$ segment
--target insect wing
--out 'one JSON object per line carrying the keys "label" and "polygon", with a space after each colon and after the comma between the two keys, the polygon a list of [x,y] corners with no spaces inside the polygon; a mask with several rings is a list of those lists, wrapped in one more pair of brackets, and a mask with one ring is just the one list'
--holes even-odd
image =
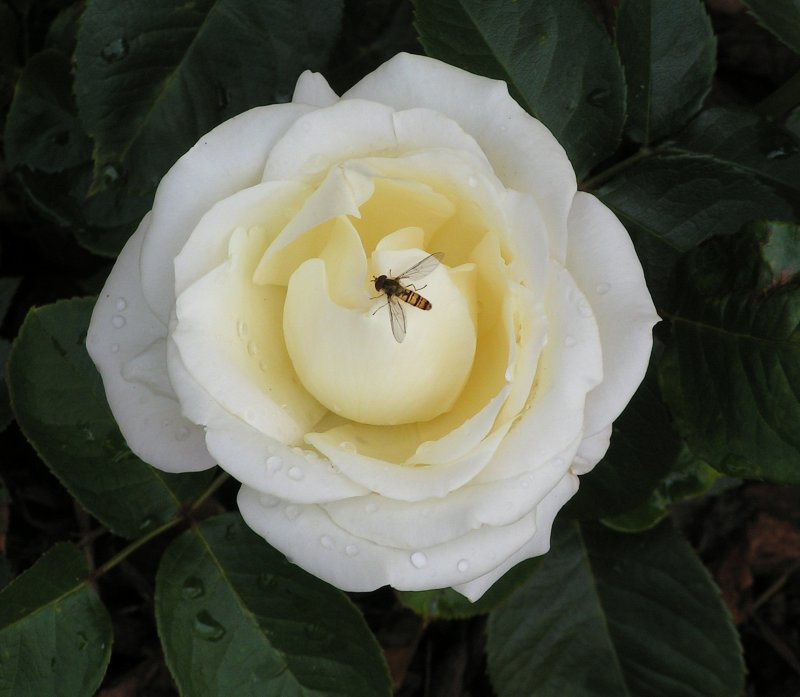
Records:
{"label": "insect wing", "polygon": [[420,279],[426,276],[434,270],[440,263],[445,254],[438,252],[429,255],[417,263],[395,278],[395,280],[409,280]]}
{"label": "insect wing", "polygon": [[393,335],[395,339],[398,343],[402,343],[406,334],[406,318],[403,303],[391,295],[388,300],[390,323]]}

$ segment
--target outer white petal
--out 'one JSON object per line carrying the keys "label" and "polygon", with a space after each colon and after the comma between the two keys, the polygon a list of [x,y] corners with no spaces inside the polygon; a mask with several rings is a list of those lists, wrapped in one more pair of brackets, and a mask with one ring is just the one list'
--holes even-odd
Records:
{"label": "outer white petal", "polygon": [[545,126],[529,115],[509,96],[506,83],[474,75],[436,60],[416,55],[398,54],[363,79],[343,95],[342,99],[369,99],[401,109],[424,107],[441,112],[453,119],[476,140],[487,156],[498,176],[508,187],[533,194],[538,202],[551,237],[551,257],[563,262],[566,249],[568,212],[577,186],[574,172],[563,149]]}
{"label": "outer white petal", "polygon": [[610,444],[610,439],[612,432],[612,427],[610,423],[607,427],[596,433],[583,439],[572,461],[571,472],[577,475],[582,475],[592,470],[596,464],[600,461],[607,451]]}
{"label": "outer white petal", "polygon": [[198,471],[215,465],[205,446],[203,430],[184,418],[167,376],[166,342],[167,328],[151,311],[143,296],[139,268],[141,243],[150,222],[149,213],[122,251],[101,293],[94,309],[87,336],[87,349],[101,374],[110,407],[131,450],[147,462],[165,471],[174,472]]}
{"label": "outer white petal", "polygon": [[564,476],[564,465],[562,461],[555,460],[533,472],[506,480],[462,487],[441,498],[430,498],[416,502],[398,501],[375,495],[337,501],[323,506],[335,524],[354,535],[386,546],[407,549],[431,547],[462,536],[483,526],[505,526],[515,522],[530,512]]}
{"label": "outer white petal", "polygon": [[659,319],[647,288],[641,266],[628,233],[616,217],[592,195],[580,192],[576,196],[569,220],[570,231],[567,266],[591,305],[597,320],[603,352],[603,381],[587,396],[585,428],[586,434],[594,434],[607,426],[620,414],[644,377],[652,348],[652,327]]}
{"label": "outer white petal", "polygon": [[338,101],[339,97],[331,88],[325,78],[319,73],[308,71],[304,71],[300,76],[296,84],[292,99],[292,102],[310,105],[318,107],[323,107],[328,106]]}
{"label": "outer white petal", "polygon": [[383,546],[348,533],[335,524],[320,506],[289,503],[270,498],[264,499],[253,489],[243,486],[239,493],[238,504],[243,517],[249,526],[304,569],[344,590],[353,591],[368,591],[387,584],[401,590],[419,590],[452,586],[487,574],[513,555],[535,534],[536,512],[532,512],[510,525],[498,527],[485,526],[445,543],[421,549],[401,549]]}
{"label": "outer white petal", "polygon": [[563,477],[559,483],[537,506],[535,517],[535,532],[525,545],[490,572],[469,582],[452,586],[454,589],[464,595],[473,602],[477,600],[500,578],[515,565],[526,559],[545,554],[550,548],[550,541],[552,526],[556,515],[563,506],[578,490],[578,478],[570,473]]}
{"label": "outer white petal", "polygon": [[156,193],[151,222],[141,253],[141,274],[145,297],[153,312],[164,324],[168,322],[175,299],[173,265],[167,261],[175,258],[203,215],[214,203],[259,182],[267,156],[276,141],[299,116],[314,109],[310,106],[298,104],[281,104],[252,109],[223,123],[201,138],[195,146],[179,159],[162,180]]}

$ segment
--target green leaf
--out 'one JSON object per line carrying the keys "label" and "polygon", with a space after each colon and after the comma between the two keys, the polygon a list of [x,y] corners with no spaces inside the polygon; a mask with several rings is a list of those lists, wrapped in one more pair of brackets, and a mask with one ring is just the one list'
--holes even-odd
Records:
{"label": "green leaf", "polygon": [[577,494],[565,507],[562,515],[585,520],[594,520],[623,513],[642,503],[676,460],[680,449],[680,441],[667,411],[662,402],[655,369],[651,366],[644,380],[620,417],[614,422],[610,446],[606,455],[591,472],[580,477],[580,487]]}
{"label": "green leaf", "polygon": [[617,43],[626,78],[628,115],[625,127],[626,134],[636,142],[649,143],[673,133],[687,122],[700,108],[711,87],[714,72],[716,44],[709,16],[700,0],[623,0],[617,16],[616,35]]}
{"label": "green leaf", "polygon": [[74,231],[79,242],[89,250],[107,256],[116,256],[133,230],[150,206],[153,192],[135,197],[120,186],[111,187],[90,197],[88,193],[92,183],[92,143],[84,132],[77,117],[77,108],[70,88],[72,81],[68,56],[55,50],[49,49],[32,57],[21,75],[5,128],[5,139],[7,160],[31,200],[48,218]]}
{"label": "green leaf", "polygon": [[776,190],[799,211],[800,209],[800,139],[789,131],[751,112],[720,107],[707,110],[698,115],[679,136],[676,144],[670,146],[670,150],[705,154],[756,177]]}
{"label": "green leaf", "polygon": [[175,160],[218,123],[251,107],[289,99],[297,78],[303,70],[323,68],[340,28],[342,1],[317,2],[290,0],[200,0],[184,3],[165,3],[158,0],[90,0],[81,21],[75,56],[77,63],[75,87],[82,122],[95,142],[94,191],[107,187],[110,179],[123,180],[134,192],[143,193],[152,189]]}
{"label": "green leaf", "polygon": [[343,593],[300,570],[250,530],[237,514],[225,514],[194,526],[171,545],[162,559],[156,580],[156,618],[167,662],[182,695],[217,697],[221,695],[252,697],[273,694],[283,697],[315,696],[336,697],[374,697],[392,694],[388,673],[377,644],[358,611]]}
{"label": "green leaf", "polygon": [[565,149],[579,177],[583,177],[591,168],[614,152],[620,140],[624,117],[625,86],[619,58],[608,36],[582,0],[564,0],[557,2],[487,0],[416,0],[416,25],[427,54],[475,73],[507,81],[512,95],[527,111],[541,120],[553,133]]}
{"label": "green leaf", "polygon": [[556,525],[552,547],[536,574],[488,618],[488,664],[490,677],[499,697],[562,697],[569,695],[605,697],[731,697],[744,693],[744,669],[738,639],[709,575],[689,547],[667,524],[637,536],[616,533],[599,526]]}
{"label": "green leaf", "polygon": [[763,478],[780,482],[800,483],[800,361],[800,227],[783,223],[762,223],[751,226],[731,239],[715,239],[689,255],[680,268],[678,305],[672,317],[673,341],[660,368],[663,393],[687,442],[700,458],[729,475],[742,478]]}
{"label": "green leaf", "polygon": [[742,0],[742,2],[761,24],[797,53],[800,53],[800,2],[796,0]]}
{"label": "green leaf", "polygon": [[668,154],[648,157],[631,166],[596,192],[603,202],[616,213],[630,233],[643,266],[649,287],[659,308],[669,304],[668,282],[676,263],[681,255],[712,236],[733,234],[745,224],[758,219],[791,217],[791,208],[773,189],[749,174],[711,157],[696,155]]}
{"label": "green leaf", "polygon": [[439,589],[427,591],[398,591],[397,595],[401,603],[426,619],[463,619],[488,613],[501,603],[535,571],[541,559],[541,557],[526,560],[516,565],[505,574],[476,602],[470,602],[467,598],[451,588]]}
{"label": "green leaf", "polygon": [[118,535],[134,538],[173,518],[184,503],[198,495],[208,483],[214,471],[180,475],[166,474],[142,462],[127,447],[108,407],[100,377],[86,351],[85,337],[94,299],[62,301],[30,311],[13,346],[9,362],[9,388],[15,414],[20,427],[41,458],[72,495],[91,513]]}
{"label": "green leaf", "polygon": [[94,695],[105,673],[111,654],[112,626],[106,609],[89,583],[85,558],[73,544],[59,543],[42,556],[35,564],[0,592],[0,697],[90,697]]}
{"label": "green leaf", "polygon": [[74,99],[71,93],[71,81],[69,61],[63,54],[53,50],[45,50],[31,58],[26,65],[18,83],[6,123],[5,138],[5,149],[7,165],[12,169],[22,166],[45,173],[59,172],[82,164],[91,152],[91,142],[83,132],[75,111]]}

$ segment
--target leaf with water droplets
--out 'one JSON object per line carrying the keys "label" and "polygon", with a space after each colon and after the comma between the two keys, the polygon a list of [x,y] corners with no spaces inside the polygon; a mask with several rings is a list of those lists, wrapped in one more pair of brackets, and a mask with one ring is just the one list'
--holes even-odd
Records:
{"label": "leaf with water droplets", "polygon": [[[85,348],[85,337],[94,301],[89,299],[63,301],[31,310],[10,352],[8,376],[12,405],[20,427],[41,458],[75,498],[104,524],[122,536],[135,538],[174,517],[184,503],[204,491],[214,471],[185,475],[170,475],[150,467],[131,453],[121,435],[108,407],[100,377]],[[124,319],[127,306],[118,315]]]}
{"label": "leaf with water droplets", "polygon": [[577,695],[656,697],[673,696],[730,697],[743,694],[744,668],[738,638],[713,582],[689,545],[667,523],[645,534],[618,534],[602,527],[557,523],[553,531],[551,549],[533,575],[490,615],[487,627],[488,672],[497,694],[503,697],[559,697]]}
{"label": "leaf with water droplets", "polygon": [[506,80],[512,95],[524,108],[548,126],[567,152],[579,177],[583,176],[595,165],[614,152],[620,140],[624,118],[625,91],[621,64],[610,38],[581,0],[565,0],[545,3],[534,0],[500,3],[477,0],[417,0],[416,5],[417,27],[427,54],[481,75]]}
{"label": "leaf with water droplets", "polygon": [[[82,123],[95,142],[94,191],[102,191],[123,175],[129,191],[149,192],[178,157],[218,123],[252,107],[274,102],[276,93],[290,93],[299,74],[306,69],[321,70],[337,36],[342,14],[342,0],[303,4],[301,8],[291,1],[262,2],[258,0],[198,0],[188,3],[164,3],[159,0],[96,0],[88,3],[81,20],[75,53],[76,64],[75,91]],[[108,165],[112,165],[115,176],[109,178]]]}
{"label": "leaf with water droplets", "polygon": [[[225,514],[197,525],[173,542],[162,558],[156,580],[156,619],[167,662],[181,693],[198,697],[233,695],[240,697],[260,697],[265,694],[279,694],[283,697],[307,697],[310,693],[327,697],[378,697],[392,692],[380,650],[360,614],[344,594],[291,564],[246,526],[238,514]],[[319,540],[321,554],[336,542],[324,536]]]}
{"label": "leaf with water droplets", "polygon": [[49,550],[30,568],[0,592],[0,695],[8,696],[27,695],[54,697],[88,697],[94,695],[102,680],[111,654],[112,628],[109,616],[93,587],[89,584],[85,558],[77,547],[61,542]]}

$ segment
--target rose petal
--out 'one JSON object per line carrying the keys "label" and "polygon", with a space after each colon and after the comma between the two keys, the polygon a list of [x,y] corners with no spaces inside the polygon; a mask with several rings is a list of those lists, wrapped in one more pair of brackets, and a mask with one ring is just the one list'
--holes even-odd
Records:
{"label": "rose petal", "polygon": [[306,70],[299,77],[295,87],[292,99],[292,103],[299,103],[319,107],[329,106],[339,100],[338,95],[332,90],[327,81],[320,73],[313,72]]}
{"label": "rose petal", "polygon": [[652,328],[659,320],[647,288],[642,269],[627,231],[613,214],[592,195],[580,192],[576,196],[569,220],[570,233],[567,265],[590,304],[597,320],[603,352],[603,382],[591,391],[586,402],[585,432],[593,434],[608,426],[621,412],[643,379],[652,349]]}
{"label": "rose petal", "polygon": [[297,104],[282,104],[252,109],[223,123],[201,138],[196,145],[178,160],[161,181],[155,196],[151,223],[142,247],[141,262],[141,282],[145,297],[153,313],[165,324],[169,321],[175,297],[173,265],[164,261],[175,258],[206,211],[216,202],[259,182],[267,156],[275,142],[298,117],[310,111],[313,107]]}
{"label": "rose petal", "polygon": [[[488,158],[498,177],[509,187],[532,194],[539,204],[550,236],[550,256],[561,262],[565,258],[567,239],[567,218],[577,186],[574,172],[563,149],[543,124],[532,118],[509,96],[506,83],[474,75],[436,60],[421,56],[402,53],[392,58],[359,82],[342,96],[342,100],[369,99],[401,109],[425,107],[445,114],[460,124],[477,142]],[[534,166],[539,161],[547,166]]]}
{"label": "rose petal", "polygon": [[578,477],[567,473],[556,487],[540,502],[536,508],[534,534],[522,547],[487,574],[465,583],[453,585],[453,589],[465,596],[474,603],[499,579],[508,571],[521,561],[544,554],[550,549],[550,543],[552,527],[555,517],[562,507],[578,491]]}
{"label": "rose petal", "polygon": [[[123,249],[99,297],[93,312],[87,335],[87,348],[101,375],[109,405],[130,449],[148,463],[168,472],[200,471],[215,466],[205,446],[203,430],[183,418],[180,406],[164,370],[146,371],[146,381],[138,378],[143,374],[136,366],[166,363],[165,339],[168,330],[151,311],[143,296],[139,271],[141,244],[151,220],[149,213]],[[128,366],[128,379],[123,375]]]}

